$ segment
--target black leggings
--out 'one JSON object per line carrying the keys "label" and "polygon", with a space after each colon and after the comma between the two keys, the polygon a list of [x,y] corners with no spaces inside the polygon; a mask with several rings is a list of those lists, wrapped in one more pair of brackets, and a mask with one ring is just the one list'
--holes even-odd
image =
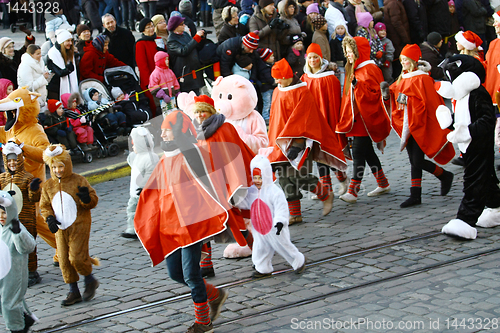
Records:
{"label": "black leggings", "polygon": [[423,170],[433,174],[436,169],[436,164],[430,161],[425,159],[424,153],[418,145],[412,135],[408,139],[406,147],[411,166],[411,179],[422,179]]}
{"label": "black leggings", "polygon": [[369,166],[371,170],[374,174],[383,169],[379,159],[373,148],[373,143],[370,137],[366,136],[360,137],[356,136],[353,140],[352,150],[353,164],[353,175],[352,179],[356,180],[361,181],[363,177],[365,169],[365,162]]}

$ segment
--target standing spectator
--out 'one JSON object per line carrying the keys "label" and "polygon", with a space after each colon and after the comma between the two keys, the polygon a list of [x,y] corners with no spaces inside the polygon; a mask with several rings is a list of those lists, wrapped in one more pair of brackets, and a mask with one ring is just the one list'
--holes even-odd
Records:
{"label": "standing spectator", "polygon": [[383,65],[381,59],[383,55],[383,46],[379,39],[378,35],[374,29],[374,23],[373,18],[371,14],[367,12],[362,12],[355,15],[357,16],[358,26],[356,36],[360,36],[366,38],[369,42],[371,51],[370,54],[370,59],[374,61],[380,68]]}
{"label": "standing spectator", "polygon": [[427,61],[431,65],[430,76],[435,80],[440,80],[444,79],[444,74],[442,69],[438,66],[444,58],[440,54],[439,50],[443,42],[442,38],[440,34],[436,32],[431,32],[427,37],[425,42],[420,45],[420,48],[422,55],[421,59]]}
{"label": "standing spectator", "polygon": [[31,30],[23,28],[24,32],[27,34],[24,45],[19,50],[15,50],[15,45],[13,40],[8,37],[4,37],[0,38],[0,72],[2,77],[8,79],[14,83],[14,89],[18,89],[17,76],[17,72],[19,65],[21,62],[21,57],[26,51],[28,45],[35,43],[35,37],[31,35]]}
{"label": "standing spectator", "polygon": [[303,39],[300,35],[292,36],[293,44],[288,50],[284,57],[287,61],[291,68],[294,75],[301,77],[304,72],[303,68],[305,64],[305,48],[303,43]]}
{"label": "standing spectator", "polygon": [[150,20],[156,13],[156,8],[158,0],[140,0],[141,4],[144,6],[145,14],[145,18],[149,18]]}
{"label": "standing spectator", "polygon": [[351,37],[352,36],[356,36],[356,29],[358,25],[356,14],[357,14],[361,12],[368,12],[367,8],[362,0],[348,0],[348,3],[346,7],[346,10],[349,16],[348,25],[348,31]]}
{"label": "standing spectator", "polygon": [[330,61],[331,57],[331,53],[328,36],[327,37],[328,27],[326,19],[322,16],[317,16],[311,20],[315,30],[313,35],[312,42],[320,46],[322,53],[322,57]]}
{"label": "standing spectator", "polygon": [[47,58],[47,68],[54,73],[54,74],[47,87],[48,93],[48,98],[59,100],[60,96],[65,93],[70,93],[78,91],[78,85],[77,74],[75,66],[74,53],[73,36],[66,30],[59,30],[59,32],[56,36],[56,44],[49,50]]}
{"label": "standing spectator", "polygon": [[419,45],[424,42],[427,34],[427,16],[425,4],[424,0],[404,0],[403,3],[407,16],[410,29],[410,37],[411,43]]}
{"label": "standing spectator", "polygon": [[10,13],[9,13],[7,4],[11,1],[9,0],[0,0],[0,8],[2,12],[2,19],[3,29],[9,29],[10,27],[10,19],[9,17]]}
{"label": "standing spectator", "polygon": [[[463,22],[463,26],[464,30],[469,30],[473,32],[479,36],[483,40],[481,41],[486,41],[486,20],[488,16],[487,9],[479,1],[475,0],[463,0],[462,7]],[[451,21],[451,14],[450,19]]]}
{"label": "standing spectator", "polygon": [[134,0],[120,0],[121,4],[121,12],[122,16],[123,24],[127,30],[135,30],[135,19],[136,7],[135,9],[136,4]]}
{"label": "standing spectator", "polygon": [[41,48],[37,45],[32,44],[28,46],[26,53],[22,55],[20,64],[18,70],[18,82],[21,87],[26,85],[30,92],[35,92],[40,94],[38,101],[41,107],[46,104],[47,94],[46,86],[48,83],[49,74],[46,70],[44,62],[41,58]]}
{"label": "standing spectator", "polygon": [[123,66],[127,65],[116,58],[108,52],[109,41],[109,37],[105,35],[98,35],[92,42],[84,48],[85,52],[80,63],[80,79],[82,80],[92,78],[104,83],[104,71],[108,68]]}
{"label": "standing spectator", "polygon": [[[199,26],[203,27],[203,26],[207,27],[212,25],[212,8],[211,4],[209,4],[207,0],[200,0],[200,14],[198,19],[200,23],[199,22]],[[228,2],[228,5],[232,4],[233,6],[232,2]],[[241,5],[243,8],[243,1],[242,0]]]}
{"label": "standing spectator", "polygon": [[103,30],[99,13],[99,6],[97,0],[81,0],[82,11],[86,14],[92,24],[90,26],[93,31],[93,29],[97,29],[100,34]]}
{"label": "standing spectator", "polygon": [[151,20],[154,24],[156,37],[155,41],[157,45],[158,48],[164,50],[166,53],[166,48],[168,37],[167,23],[163,15],[159,14],[155,15]]}
{"label": "standing spectator", "polygon": [[218,37],[218,43],[221,44],[226,40],[233,37],[240,37],[245,35],[248,33],[247,29],[245,25],[239,23],[238,14],[238,8],[234,6],[226,6],[222,12],[222,17],[224,21],[224,24],[222,28]]}
{"label": "standing spectator", "polygon": [[[212,3],[213,12],[212,10],[213,24],[215,29],[216,35],[217,39],[219,35],[223,25],[222,12],[223,8],[227,6],[236,5],[236,0],[213,0]],[[204,22],[204,25],[206,25],[207,22]],[[250,31],[252,31],[251,28]]]}
{"label": "standing spectator", "polygon": [[[427,11],[428,27],[428,31],[433,32],[437,32],[441,34],[441,36],[450,36],[451,26],[451,15],[449,11],[448,4],[448,0],[434,0],[428,4]],[[441,55],[445,55],[447,51],[447,44],[444,44],[440,50]],[[388,36],[392,41],[391,35]]]}
{"label": "standing spectator", "polygon": [[255,10],[253,15],[248,22],[249,31],[253,32],[258,31],[259,39],[259,48],[269,48],[272,50],[276,60],[281,59],[280,48],[278,37],[278,17],[273,0],[259,0],[259,5],[255,7]]}
{"label": "standing spectator", "polygon": [[398,77],[401,71],[401,64],[399,61],[399,56],[404,46],[410,42],[409,25],[406,12],[401,0],[384,0],[384,21],[387,31],[387,36],[392,42],[395,49],[393,65],[393,78]]}
{"label": "standing spectator", "polygon": [[350,17],[343,5],[345,0],[337,0],[333,1],[330,1],[328,8],[325,14],[325,18],[328,23],[328,31],[330,36],[337,32],[335,31],[338,25],[345,25],[346,33],[349,22]]}
{"label": "standing spectator", "polygon": [[450,33],[452,37],[445,37],[445,41],[447,42],[449,51],[452,54],[456,54],[460,52],[457,49],[455,35],[461,30],[459,21],[458,20],[458,15],[456,11],[455,2],[451,0],[448,3],[450,15],[451,15],[451,29]]}
{"label": "standing spectator", "polygon": [[116,21],[112,14],[105,14],[102,18],[102,24],[105,29],[103,34],[109,36],[110,40],[108,48],[109,53],[116,57],[117,59],[134,68],[135,66],[134,47],[135,45],[135,39],[131,31],[116,25]]}
{"label": "standing spectator", "polygon": [[197,30],[196,26],[193,19],[192,12],[192,5],[190,0],[182,0],[179,2],[178,9],[179,7],[179,12],[184,19],[184,24],[187,26],[192,37],[196,34]]}
{"label": "standing spectator", "polygon": [[198,57],[198,52],[196,48],[201,39],[205,37],[205,31],[203,30],[198,31],[194,37],[192,37],[184,31],[184,18],[175,16],[169,19],[167,28],[170,32],[167,44],[167,48],[170,55],[176,57],[175,63],[171,67],[177,78],[182,78],[180,81],[180,87],[182,92],[194,91],[198,96],[199,90],[204,84],[203,78],[201,72],[195,76],[191,73],[201,68],[201,64]]}
{"label": "standing spectator", "polygon": [[298,22],[295,17],[298,13],[298,6],[295,0],[281,0],[278,4],[278,11],[280,19],[285,23],[288,27],[279,32],[279,43],[281,47],[280,54],[282,54],[286,52],[288,46],[292,45],[291,37],[295,35],[301,34],[301,28]]}
{"label": "standing spectator", "polygon": [[[308,0],[309,1],[299,0],[297,1],[298,5],[298,12],[296,16],[295,17],[298,22],[302,32],[306,34],[305,38],[309,44],[312,38],[312,34],[313,32],[311,23],[308,20],[308,8],[315,2]],[[309,9],[309,11],[311,10],[316,11],[316,9]],[[319,9],[318,12],[319,14]]]}

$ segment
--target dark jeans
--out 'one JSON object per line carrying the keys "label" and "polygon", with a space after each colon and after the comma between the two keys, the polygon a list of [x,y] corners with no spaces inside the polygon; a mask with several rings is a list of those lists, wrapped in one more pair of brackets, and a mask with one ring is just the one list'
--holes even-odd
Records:
{"label": "dark jeans", "polygon": [[374,150],[373,146],[373,142],[369,136],[362,137],[354,137],[353,142],[352,150],[353,164],[353,175],[352,179],[362,181],[365,169],[365,162],[369,166],[371,170],[374,174],[382,169],[380,161]]}
{"label": "dark jeans", "polygon": [[122,19],[119,5],[120,1],[118,0],[105,0],[99,2],[99,13],[101,17],[105,14],[107,13],[111,13],[111,10],[113,10],[113,14],[117,22],[118,27],[122,24]]}
{"label": "dark jeans", "polygon": [[411,179],[422,179],[422,175],[423,171],[422,170],[432,173],[436,170],[436,164],[430,161],[425,159],[424,153],[418,145],[414,138],[410,136],[407,143],[406,148],[410,162],[411,166]]}
{"label": "dark jeans", "polygon": [[103,118],[108,119],[109,123],[109,125],[111,128],[115,128],[119,126],[125,126],[126,122],[126,117],[124,113],[120,112],[117,112],[113,113],[109,113]]}
{"label": "dark jeans", "polygon": [[166,262],[169,275],[173,280],[187,286],[191,289],[191,295],[194,303],[202,303],[207,301],[207,296],[205,284],[201,274],[200,264],[202,241],[187,247],[177,250],[167,257]]}
{"label": "dark jeans", "polygon": [[136,3],[131,0],[121,0],[122,21],[126,24],[127,24],[130,29],[134,30],[135,12],[135,4]]}
{"label": "dark jeans", "polygon": [[144,5],[145,15],[146,17],[150,18],[156,14],[156,9],[157,1],[149,1],[141,3]]}

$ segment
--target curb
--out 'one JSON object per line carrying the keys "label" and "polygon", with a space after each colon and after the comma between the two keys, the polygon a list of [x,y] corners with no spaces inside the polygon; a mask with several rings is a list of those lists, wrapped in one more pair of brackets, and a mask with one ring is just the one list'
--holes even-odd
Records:
{"label": "curb", "polygon": [[102,168],[80,173],[85,177],[91,185],[95,185],[104,182],[123,177],[130,176],[131,172],[131,168],[126,161],[119,163]]}

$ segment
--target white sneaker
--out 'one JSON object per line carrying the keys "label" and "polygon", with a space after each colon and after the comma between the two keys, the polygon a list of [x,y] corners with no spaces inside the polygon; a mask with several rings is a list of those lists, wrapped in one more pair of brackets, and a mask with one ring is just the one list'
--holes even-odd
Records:
{"label": "white sneaker", "polygon": [[339,182],[338,185],[338,190],[336,194],[339,196],[340,196],[346,193],[348,189],[350,183],[350,179],[349,178],[345,178],[347,179],[342,182]]}
{"label": "white sneaker", "polygon": [[342,200],[349,203],[356,203],[357,201],[357,197],[348,192],[338,197]]}
{"label": "white sneaker", "polygon": [[389,186],[382,188],[383,187],[378,187],[374,190],[368,193],[367,196],[370,197],[378,196],[386,193],[390,192],[390,184]]}

